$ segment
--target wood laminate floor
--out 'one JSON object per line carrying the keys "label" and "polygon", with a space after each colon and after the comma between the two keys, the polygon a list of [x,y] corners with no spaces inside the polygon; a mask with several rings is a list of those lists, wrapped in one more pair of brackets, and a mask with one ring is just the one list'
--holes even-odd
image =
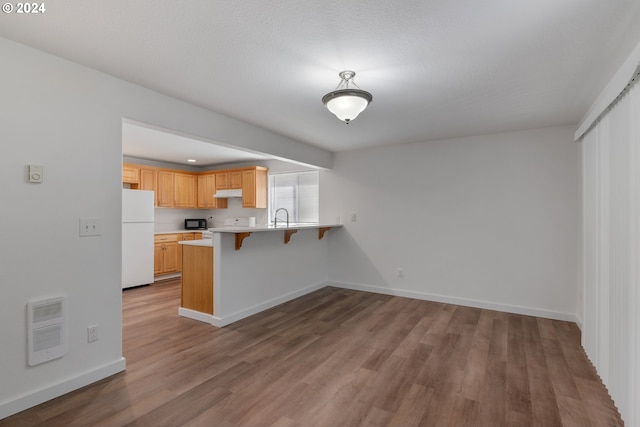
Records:
{"label": "wood laminate floor", "polygon": [[580,346],[578,328],[571,323],[335,288],[323,289],[221,329],[177,315],[180,283],[175,280],[124,291],[124,354],[127,360],[127,371],[0,421],[0,426],[79,426],[212,427],[257,426],[263,427],[414,426],[552,426],[606,427],[623,426],[617,411]]}

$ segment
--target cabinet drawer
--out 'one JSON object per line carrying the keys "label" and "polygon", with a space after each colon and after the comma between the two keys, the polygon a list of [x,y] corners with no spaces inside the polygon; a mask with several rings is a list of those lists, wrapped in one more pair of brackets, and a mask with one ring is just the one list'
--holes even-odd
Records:
{"label": "cabinet drawer", "polygon": [[155,235],[154,236],[154,242],[177,242],[178,240],[178,235],[174,234],[157,234]]}

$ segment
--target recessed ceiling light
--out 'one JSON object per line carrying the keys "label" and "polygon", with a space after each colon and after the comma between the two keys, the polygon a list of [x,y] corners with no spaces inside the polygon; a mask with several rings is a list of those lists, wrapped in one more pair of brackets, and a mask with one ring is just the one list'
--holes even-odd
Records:
{"label": "recessed ceiling light", "polygon": [[187,161],[191,163],[195,163],[197,161],[194,159],[188,159]]}

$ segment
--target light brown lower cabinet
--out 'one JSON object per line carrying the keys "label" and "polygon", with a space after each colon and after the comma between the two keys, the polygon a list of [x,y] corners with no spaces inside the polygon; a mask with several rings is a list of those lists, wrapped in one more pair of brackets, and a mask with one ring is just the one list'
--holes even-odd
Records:
{"label": "light brown lower cabinet", "polygon": [[154,276],[178,272],[179,271],[178,258],[178,245],[177,240],[173,242],[166,242],[154,243]]}
{"label": "light brown lower cabinet", "polygon": [[213,289],[213,247],[182,245],[182,278],[181,307],[200,312],[210,314],[214,314],[213,305],[214,300]]}
{"label": "light brown lower cabinet", "polygon": [[176,273],[182,271],[182,249],[184,247],[177,242],[187,240],[198,240],[202,239],[202,233],[198,232],[189,232],[191,233],[167,234],[156,234],[154,238],[154,276]]}

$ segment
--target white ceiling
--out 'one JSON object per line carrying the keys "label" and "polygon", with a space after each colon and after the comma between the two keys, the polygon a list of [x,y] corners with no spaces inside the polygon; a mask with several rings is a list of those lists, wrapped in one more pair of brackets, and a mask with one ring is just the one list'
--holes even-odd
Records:
{"label": "white ceiling", "polygon": [[[640,39],[640,1],[636,0],[374,0],[346,2],[335,0],[190,0],[115,0],[103,1],[67,0],[46,3],[47,11],[38,17],[4,13],[0,18],[0,36],[15,40],[138,84],[332,151],[577,123]],[[356,70],[356,84],[373,94],[373,104],[348,126],[339,121],[326,110],[319,99],[338,85],[338,72],[345,69]]]}
{"label": "white ceiling", "polygon": [[[195,139],[164,129],[160,129],[141,124],[125,121],[122,128],[123,150],[123,155],[133,157],[200,167],[229,163],[270,159],[271,157],[266,155],[227,147],[215,142],[208,142]],[[188,160],[197,160],[192,163]]]}

